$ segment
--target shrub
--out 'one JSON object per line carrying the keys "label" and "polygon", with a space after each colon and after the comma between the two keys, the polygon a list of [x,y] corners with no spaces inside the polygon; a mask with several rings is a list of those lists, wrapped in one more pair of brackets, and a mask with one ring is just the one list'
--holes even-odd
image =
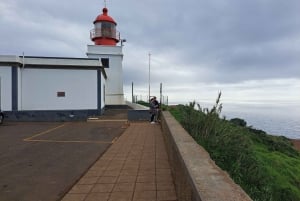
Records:
{"label": "shrub", "polygon": [[300,159],[299,152],[294,149],[289,139],[282,137],[268,135],[264,131],[248,127],[246,122],[242,119],[236,118],[229,120],[218,118],[222,108],[220,101],[221,93],[219,93],[216,103],[211,109],[201,108],[200,105],[193,102],[188,105],[179,105],[170,109],[170,111],[175,117],[197,142],[205,148],[218,166],[229,173],[233,180],[243,188],[253,200],[262,201],[293,201],[300,200]]}
{"label": "shrub", "polygon": [[229,121],[234,124],[239,126],[246,127],[247,126],[247,122],[245,120],[238,118],[234,118]]}

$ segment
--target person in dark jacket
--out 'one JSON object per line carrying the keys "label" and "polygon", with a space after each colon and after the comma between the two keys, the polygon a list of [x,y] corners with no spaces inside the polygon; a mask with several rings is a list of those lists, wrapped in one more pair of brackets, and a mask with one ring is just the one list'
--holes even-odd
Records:
{"label": "person in dark jacket", "polygon": [[155,95],[150,101],[150,112],[151,116],[150,120],[151,124],[155,124],[155,123],[157,120],[157,118],[159,110],[159,105],[158,100],[157,102]]}
{"label": "person in dark jacket", "polygon": [[4,120],[4,115],[1,111],[0,109],[0,124],[2,124]]}

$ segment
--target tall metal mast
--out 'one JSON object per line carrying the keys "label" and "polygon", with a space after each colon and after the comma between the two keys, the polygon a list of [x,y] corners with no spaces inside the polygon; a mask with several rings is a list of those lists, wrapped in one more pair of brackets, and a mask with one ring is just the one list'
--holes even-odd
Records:
{"label": "tall metal mast", "polygon": [[149,57],[149,70],[148,74],[149,78],[148,76],[148,82],[149,86],[148,93],[149,103],[150,101],[150,68],[151,56],[150,51],[148,55]]}

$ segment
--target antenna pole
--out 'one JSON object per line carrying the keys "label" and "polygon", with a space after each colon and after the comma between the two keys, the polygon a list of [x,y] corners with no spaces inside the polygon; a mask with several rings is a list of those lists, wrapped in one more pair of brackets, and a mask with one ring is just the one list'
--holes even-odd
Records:
{"label": "antenna pole", "polygon": [[149,70],[148,74],[149,78],[148,76],[148,83],[149,81],[148,85],[149,83],[148,90],[148,96],[149,100],[148,100],[150,104],[150,66],[151,56],[150,51],[148,55],[149,57],[149,67],[148,72]]}

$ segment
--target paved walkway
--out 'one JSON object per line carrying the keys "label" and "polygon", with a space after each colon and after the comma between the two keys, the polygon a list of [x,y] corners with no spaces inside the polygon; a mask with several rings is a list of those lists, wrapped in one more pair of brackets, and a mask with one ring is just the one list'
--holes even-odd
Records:
{"label": "paved walkway", "polygon": [[139,122],[135,123],[130,123],[130,125],[122,135],[89,170],[68,193],[61,201],[119,201],[132,200],[136,201],[177,200],[170,168],[161,130],[160,125],[153,125],[148,122]]}

